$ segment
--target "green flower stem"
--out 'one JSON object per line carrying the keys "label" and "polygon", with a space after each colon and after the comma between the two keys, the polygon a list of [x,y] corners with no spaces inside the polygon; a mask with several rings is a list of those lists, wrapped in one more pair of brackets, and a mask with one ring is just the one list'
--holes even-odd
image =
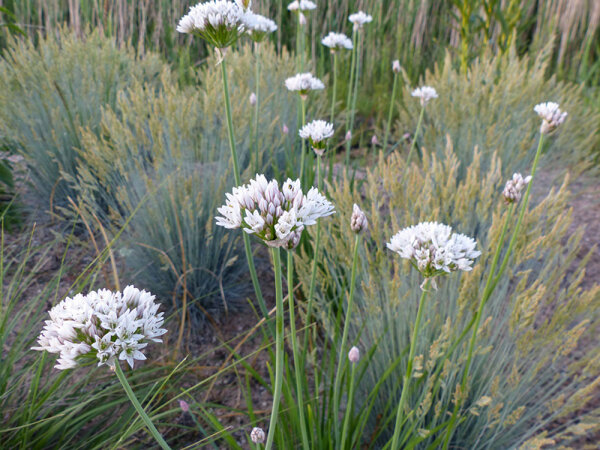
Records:
{"label": "green flower stem", "polygon": [[[309,293],[305,321],[306,330],[304,336],[302,361],[304,365],[306,351],[308,344],[308,335],[309,331],[308,326],[310,323],[312,313],[314,294],[316,283],[317,260],[320,251],[321,229],[321,220],[317,218],[316,231],[316,238],[311,273],[311,277],[309,287]],[[321,177],[321,156],[317,155],[317,187],[321,193],[322,182]]]}
{"label": "green flower stem", "polygon": [[[348,88],[347,104],[346,125],[346,132],[351,131],[352,127],[352,121],[354,116],[351,110],[353,87],[356,61],[357,57],[357,30],[353,28],[353,33],[352,37],[353,45],[351,59],[350,78]],[[346,157],[345,162],[347,167],[349,164],[349,160],[351,143],[351,139],[349,139],[346,144]]]}
{"label": "green flower stem", "polygon": [[293,288],[294,284],[293,277],[293,250],[288,250],[287,255],[287,273],[288,295],[290,323],[290,329],[291,343],[294,361],[296,384],[297,393],[298,411],[303,447],[306,450],[310,450],[307,431],[304,414],[303,377],[303,373],[304,367],[298,350],[296,328],[295,321]]}
{"label": "green flower stem", "polygon": [[259,111],[259,105],[260,69],[259,43],[255,41],[254,45],[255,61],[255,93],[256,99],[254,115],[254,127],[253,131],[255,152],[255,172],[259,172],[259,156],[258,133]]}
{"label": "green flower stem", "polygon": [[161,447],[163,449],[170,450],[169,446],[155,427],[136,397],[124,375],[120,366],[119,361],[115,365],[115,371],[119,380],[123,387],[129,399],[135,408],[141,418],[154,438]]}
{"label": "green flower stem", "polygon": [[408,172],[411,158],[415,148],[417,139],[420,132],[422,122],[424,114],[425,108],[426,107],[422,106],[421,110],[417,124],[415,134],[412,140],[411,145],[407,159],[402,180],[402,184]]}
{"label": "green flower stem", "polygon": [[346,439],[349,432],[349,428],[350,420],[352,416],[353,412],[353,402],[355,390],[357,363],[352,363],[351,373],[350,388],[348,398],[347,409],[346,407],[344,422],[342,434],[342,439],[340,449],[345,449]]}
{"label": "green flower stem", "polygon": [[278,419],[279,407],[281,396],[283,379],[284,325],[284,311],[282,289],[282,277],[280,251],[278,247],[271,248],[275,281],[276,299],[276,356],[275,379],[272,410],[269,427],[266,445],[265,446],[266,450],[270,450],[272,447]]}
{"label": "green flower stem", "polygon": [[394,71],[394,79],[393,83],[392,96],[390,101],[390,105],[383,143],[383,147],[382,150],[384,154],[388,143],[389,134],[391,126],[392,116],[393,118],[394,103],[396,95],[398,80],[398,73]]}
{"label": "green flower stem", "polygon": [[[335,126],[335,106],[336,102],[337,82],[337,51],[333,51],[333,78],[332,97],[330,119],[330,123]],[[329,171],[328,172],[328,178],[330,182],[332,181],[333,173],[334,152],[331,149],[331,140],[328,140],[327,146],[328,160]]]}
{"label": "green flower stem", "polygon": [[[479,307],[478,314],[480,316],[483,307],[491,295],[505,270],[515,245],[525,213],[528,207],[528,202],[533,181],[537,168],[543,145],[544,134],[541,134],[533,164],[531,174],[531,179],[527,186],[526,192],[522,202],[517,223],[510,238],[508,249],[504,257],[498,273],[490,283],[490,279],[493,273],[494,265],[492,267],[492,271],[484,290],[484,295]],[[461,386],[461,393],[465,393],[473,350],[479,325],[480,317],[476,317],[476,324],[469,345],[469,350],[467,364],[464,370]],[[443,448],[447,450],[454,430],[454,426],[457,419],[457,415],[460,402],[457,402],[454,408],[453,415],[447,429]],[[494,260],[497,264],[497,258],[499,255],[498,249]],[[503,242],[503,235],[498,245]],[[511,208],[509,216],[512,215],[512,204]]]}
{"label": "green flower stem", "polygon": [[[242,185],[236,149],[230,102],[225,57],[221,62],[223,87],[225,106],[227,119],[229,142],[234,168],[234,175],[236,186]],[[263,316],[268,320],[268,312],[261,290],[257,275],[250,243],[250,239],[247,233],[242,233],[243,237],[245,251],[252,282],[257,300]]]}
{"label": "green flower stem", "polygon": [[[305,161],[305,156],[304,141],[302,138],[300,141],[301,160],[300,163],[300,175],[299,177],[302,184],[304,171]],[[300,96],[301,102],[301,128],[304,127],[306,119],[306,100],[302,95]]]}
{"label": "green flower stem", "polygon": [[[360,240],[360,234],[357,233],[355,237],[352,266],[350,290],[348,300],[341,342],[339,351],[337,369],[334,384],[334,400],[333,411],[336,416],[338,414],[340,407],[340,393],[342,373],[345,366],[345,358],[347,358],[346,344],[347,342],[355,289],[358,258],[358,251]],[[336,436],[339,436],[339,425],[337,420],[334,420],[336,431]]]}
{"label": "green flower stem", "polygon": [[422,318],[425,302],[428,286],[429,288],[429,278],[427,278],[422,288],[422,293],[420,298],[416,320],[414,325],[412,337],[410,345],[409,358],[405,377],[403,381],[401,397],[398,406],[395,427],[391,445],[391,449],[399,449],[398,442],[400,435],[400,431],[403,420],[403,411],[412,378],[412,372],[416,348],[416,343]]}

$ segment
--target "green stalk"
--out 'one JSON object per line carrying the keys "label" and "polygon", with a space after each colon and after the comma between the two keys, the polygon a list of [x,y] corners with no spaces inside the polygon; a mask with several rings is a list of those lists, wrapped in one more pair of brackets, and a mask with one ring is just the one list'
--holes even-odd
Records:
{"label": "green stalk", "polygon": [[342,439],[340,449],[342,450],[345,448],[346,438],[348,434],[349,428],[350,419],[352,415],[353,409],[353,401],[355,389],[355,380],[357,367],[358,363],[352,363],[351,373],[350,388],[348,398],[347,409],[346,407],[344,422],[342,434]]}
{"label": "green stalk", "polygon": [[295,371],[297,393],[298,411],[303,447],[306,450],[310,449],[304,414],[303,377],[303,372],[304,366],[298,350],[296,328],[295,323],[293,287],[293,250],[288,250],[287,255],[287,272],[288,294],[290,325],[290,332]]}
{"label": "green stalk", "polygon": [[[346,133],[351,130],[351,120],[353,120],[353,115],[351,109],[353,88],[355,69],[356,62],[357,56],[356,57],[357,49],[357,30],[353,28],[353,33],[352,37],[353,45],[351,58],[350,79],[348,87],[347,105],[346,124]],[[346,144],[346,166],[350,165],[349,164],[349,155],[351,143],[351,138]]]}
{"label": "green stalk", "polygon": [[408,172],[410,161],[416,145],[416,143],[420,130],[424,114],[425,107],[423,105],[422,107],[417,124],[416,130],[414,135],[406,162],[406,167],[405,165],[404,173],[402,179],[402,184]]}
{"label": "green stalk", "polygon": [[259,172],[259,156],[258,133],[259,111],[259,105],[260,69],[259,42],[254,42],[255,54],[255,92],[256,100],[254,114],[254,127],[253,131],[255,151],[255,172]]}
{"label": "green stalk", "polygon": [[[304,167],[305,163],[305,159],[304,140],[300,139],[300,144],[301,157],[300,166],[300,175],[299,177],[302,184],[303,179]],[[306,100],[303,95],[300,96],[301,102],[301,127],[304,127],[306,118]]]}
{"label": "green stalk", "polygon": [[[338,358],[338,362],[334,384],[334,399],[333,414],[337,415],[340,407],[340,390],[342,374],[342,368],[345,367],[344,358],[347,354],[345,347],[347,341],[354,295],[358,258],[358,251],[360,239],[360,235],[358,232],[355,237],[355,238],[351,276],[350,290],[344,324],[341,343]],[[337,420],[334,420],[336,432],[336,437],[339,436],[339,425]]]}
{"label": "green stalk", "polygon": [[[330,123],[335,126],[335,109],[337,86],[337,51],[333,51],[333,84],[331,109],[330,118]],[[329,169],[328,178],[331,183],[333,175],[333,170],[334,152],[330,148],[331,144],[329,140],[327,144],[328,161]]]}
{"label": "green stalk", "polygon": [[394,107],[394,103],[396,95],[398,80],[398,73],[394,71],[394,79],[393,83],[392,96],[390,101],[390,105],[386,127],[385,132],[383,144],[383,148],[382,150],[384,154],[387,146],[392,119]]}
{"label": "green stalk", "polygon": [[401,397],[398,406],[395,427],[391,445],[391,449],[399,449],[398,442],[400,435],[400,431],[403,420],[403,411],[410,385],[412,376],[412,372],[416,348],[416,344],[424,307],[427,290],[429,286],[429,278],[427,278],[422,288],[422,293],[419,303],[417,315],[410,345],[409,357],[406,374],[403,381]]}
{"label": "green stalk", "polygon": [[142,407],[126,379],[118,361],[115,365],[115,371],[119,380],[121,383],[129,399],[134,406],[139,415],[156,441],[160,445],[162,449],[170,450],[169,446],[155,427],[150,419]]}
{"label": "green stalk", "polygon": [[[497,275],[490,281],[493,271],[488,280],[482,301],[479,308],[481,310],[489,298],[505,270],[515,245],[525,213],[528,207],[528,202],[533,181],[537,168],[543,145],[544,134],[541,133],[533,164],[531,174],[531,179],[527,186],[526,192],[522,202],[517,223],[509,241],[509,246],[501,265]],[[469,346],[469,352],[466,366],[463,375],[461,386],[461,391],[464,395],[468,378],[468,373],[470,366],[474,345],[479,324],[480,317],[479,317],[472,335]],[[454,430],[454,426],[457,419],[457,415],[459,406],[459,401],[455,405],[452,417],[446,433],[443,449],[447,449]],[[497,263],[497,257],[499,254],[494,256]],[[500,245],[503,239],[497,244]]]}
{"label": "green stalk", "polygon": [[270,450],[273,444],[278,418],[279,407],[281,396],[283,379],[284,323],[284,311],[282,289],[282,278],[280,254],[280,248],[276,247],[271,249],[273,261],[273,267],[275,279],[276,301],[276,356],[275,381],[272,410],[265,449]]}
{"label": "green stalk", "polygon": [[[236,186],[242,185],[236,149],[229,92],[228,86],[225,57],[221,62],[223,87],[225,106],[227,119],[229,143],[234,167],[234,175]],[[250,243],[250,239],[247,233],[242,233],[243,237],[245,252],[256,297],[264,317],[268,320],[268,312],[261,290],[257,275]]]}

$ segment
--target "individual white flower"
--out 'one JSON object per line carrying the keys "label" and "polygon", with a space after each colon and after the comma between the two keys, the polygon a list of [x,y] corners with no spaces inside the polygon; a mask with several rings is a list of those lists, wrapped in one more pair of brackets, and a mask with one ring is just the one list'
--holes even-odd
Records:
{"label": "individual white flower", "polygon": [[246,233],[255,235],[269,246],[291,249],[298,245],[304,227],[315,224],[319,218],[329,216],[335,212],[332,204],[315,188],[311,188],[306,195],[302,192],[300,181],[288,179],[280,188],[276,180],[267,181],[265,175],[257,175],[249,184],[235,188],[232,193],[227,195],[227,203],[217,210],[224,215],[216,218],[218,225],[228,228],[242,228]]}
{"label": "individual white flower", "polygon": [[392,64],[392,69],[394,73],[399,73],[401,70],[401,66],[399,60],[394,60]]}
{"label": "individual white flower", "polygon": [[163,342],[160,338],[167,330],[162,328],[164,321],[162,312],[158,313],[159,304],[155,303],[155,297],[148,292],[128,285],[123,292],[114,292],[104,289],[90,292],[86,295],[78,294],[73,297],[67,297],[49,311],[50,318],[39,336],[38,345],[34,350],[59,353],[56,368],[63,370],[76,367],[96,360],[99,366],[105,364],[114,368],[117,359],[124,360],[133,368],[135,360],[145,360],[146,357],[142,351],[150,342]]}
{"label": "individual white flower", "polygon": [[520,173],[514,173],[512,179],[507,180],[505,187],[503,191],[503,196],[506,203],[517,203],[521,198],[521,192],[527,185],[531,181],[532,177],[530,176],[523,178]]}
{"label": "individual white flower", "polygon": [[554,102],[548,102],[546,103],[541,103],[535,106],[534,110],[542,119],[542,124],[540,130],[542,134],[547,134],[553,131],[564,122],[567,116],[567,112],[562,112],[559,108],[559,104]]}
{"label": "individual white flower", "polygon": [[351,218],[351,227],[352,231],[358,234],[367,230],[368,226],[368,221],[366,216],[364,212],[360,208],[357,204],[353,204],[353,212]]}
{"label": "individual white flower", "polygon": [[412,96],[420,98],[421,106],[425,106],[431,99],[439,97],[436,91],[433,87],[428,86],[424,86],[416,89],[411,93]]}
{"label": "individual white flower", "polygon": [[191,7],[187,15],[182,17],[177,27],[177,31],[181,33],[192,34],[202,38],[219,49],[225,48],[235,43],[246,28],[246,21],[247,15],[243,7],[236,3],[226,0],[211,0]]}
{"label": "individual white flower", "polygon": [[285,80],[285,84],[286,88],[290,91],[297,92],[302,96],[306,96],[310,90],[319,90],[324,89],[324,85],[321,80],[315,77],[310,73],[301,73],[296,75]]}
{"label": "individual white flower", "polygon": [[309,0],[293,0],[288,6],[288,10],[291,11],[305,11],[312,10],[316,9],[317,5],[313,2]]}
{"label": "individual white flower", "polygon": [[268,18],[261,15],[250,12],[248,12],[245,19],[247,32],[252,40],[256,42],[260,42],[264,40],[267,35],[272,33],[276,31],[278,27],[274,21]]}
{"label": "individual white flower", "polygon": [[322,44],[330,48],[332,53],[339,49],[347,49],[352,50],[353,46],[352,40],[345,35],[341,33],[337,33],[332,31],[326,36],[321,40]]}
{"label": "individual white flower", "polygon": [[257,97],[255,93],[253,92],[252,92],[249,97],[249,102],[252,106],[256,105],[257,101]]}
{"label": "individual white flower", "polygon": [[257,427],[256,427],[252,429],[250,436],[253,443],[257,444],[261,443],[264,443],[265,439],[265,433],[261,428]]}
{"label": "individual white flower", "polygon": [[358,12],[350,15],[349,17],[349,21],[353,23],[353,28],[356,30],[362,28],[365,23],[368,23],[372,21],[372,16],[364,13],[365,12],[360,11]]}
{"label": "individual white flower", "polygon": [[298,135],[303,139],[308,139],[315,153],[320,156],[323,155],[326,145],[326,140],[332,137],[334,133],[333,125],[323,120],[315,120],[303,126]]}
{"label": "individual white flower", "polygon": [[477,244],[473,239],[461,234],[452,233],[452,227],[434,222],[425,222],[403,229],[393,236],[387,246],[391,250],[397,253],[403,258],[409,260],[414,267],[421,272],[424,277],[429,278],[459,270],[470,271],[475,258],[479,256],[482,252],[475,250]]}
{"label": "individual white flower", "polygon": [[353,346],[350,350],[348,354],[348,358],[351,363],[356,363],[359,361],[360,357],[360,350],[355,346]]}

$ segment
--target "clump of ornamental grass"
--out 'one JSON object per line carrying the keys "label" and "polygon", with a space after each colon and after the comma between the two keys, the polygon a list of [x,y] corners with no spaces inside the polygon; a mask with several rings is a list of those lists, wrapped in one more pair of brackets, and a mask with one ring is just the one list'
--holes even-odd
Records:
{"label": "clump of ornamental grass", "polygon": [[77,193],[69,181],[77,175],[77,165],[85,165],[85,160],[80,159],[77,150],[81,144],[81,126],[86,127],[96,134],[101,131],[100,124],[102,107],[115,107],[118,92],[137,81],[148,83],[149,91],[158,88],[156,81],[163,65],[155,55],[149,53],[142,57],[136,57],[133,49],[126,45],[118,49],[113,38],[107,38],[100,32],[87,33],[84,39],[63,27],[55,33],[40,36],[36,43],[32,40],[10,39],[9,45],[0,62],[0,140],[14,151],[24,156],[28,165],[32,195],[27,198],[38,219],[47,216],[47,211],[57,212],[57,208],[69,206],[68,197],[75,198]]}
{"label": "clump of ornamental grass", "polygon": [[[506,177],[531,165],[536,151],[538,134],[540,126],[538,117],[531,113],[531,105],[535,105],[545,98],[560,104],[575,120],[567,120],[551,139],[546,140],[541,162],[582,163],[583,167],[588,166],[597,155],[594,151],[600,146],[600,111],[589,102],[585,87],[547,76],[551,56],[548,47],[534,56],[518,57],[514,48],[503,55],[483,55],[471,64],[467,76],[454,67],[450,55],[432,71],[424,76],[422,83],[436,88],[439,97],[427,104],[421,132],[418,137],[412,136],[416,120],[422,108],[419,102],[411,97],[411,90],[401,90],[399,118],[393,123],[389,141],[389,146],[408,151],[407,147],[416,139],[416,150],[420,153],[423,147],[442,157],[445,151],[447,135],[452,139],[457,156],[462,164],[457,175],[462,179],[473,157],[472,149],[477,146],[481,155],[484,170],[489,169],[494,153],[501,158]],[[406,132],[412,133],[408,142],[402,137]]]}
{"label": "clump of ornamental grass", "polygon": [[[348,325],[350,335],[357,336],[370,359],[354,396],[354,404],[364,412],[350,425],[358,436],[377,447],[393,439],[396,419],[400,413],[399,446],[442,446],[446,440],[450,447],[498,446],[504,448],[524,446],[541,442],[566,445],[598,426],[592,409],[597,381],[594,347],[584,344],[594,340],[600,290],[597,285],[587,290],[580,288],[589,254],[579,262],[583,229],[570,236],[566,233],[573,217],[565,207],[568,198],[567,181],[536,202],[520,220],[511,211],[525,202],[506,204],[502,194],[505,183],[499,158],[492,156],[483,169],[484,157],[477,148],[463,178],[453,183],[462,165],[448,138],[443,159],[424,151],[422,162],[408,172],[405,183],[398,183],[398,173],[403,173],[407,164],[402,154],[381,155],[376,166],[368,171],[361,190],[369,218],[369,229],[358,265],[353,317]],[[457,263],[455,267],[473,267],[470,271],[435,278],[439,289],[428,293],[430,299],[422,308],[419,333],[411,339],[424,275],[402,259],[393,257],[380,246],[407,224],[429,221],[433,218],[477,240],[477,264]],[[337,317],[348,309],[342,299],[354,282],[351,272],[353,232],[341,221],[331,220],[324,225],[323,263],[318,266],[315,315],[332,341],[339,332]],[[328,189],[339,211],[349,211],[355,198],[349,178],[343,177]],[[493,268],[499,241],[502,259],[512,246],[503,272],[482,307],[478,308]],[[301,281],[305,286],[311,278],[312,258],[302,253],[296,264]],[[433,266],[422,264],[436,272],[436,254],[430,246],[410,254],[417,269],[422,257],[431,255]],[[527,184],[516,179],[510,191],[522,194]],[[406,391],[398,381],[408,373],[412,373]],[[408,240],[420,245],[427,240],[420,238]],[[561,128],[557,133],[567,132],[568,120]],[[408,358],[412,346],[414,358]],[[467,252],[473,251],[470,240]],[[401,396],[404,406],[398,409]],[[474,327],[476,317],[482,320]]]}

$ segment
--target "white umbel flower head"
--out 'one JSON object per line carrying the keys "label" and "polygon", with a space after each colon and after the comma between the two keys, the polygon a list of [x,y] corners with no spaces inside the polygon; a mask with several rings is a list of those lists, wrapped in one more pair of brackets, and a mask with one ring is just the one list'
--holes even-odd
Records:
{"label": "white umbel flower head", "polygon": [[429,278],[459,270],[470,271],[475,258],[479,256],[482,252],[475,250],[477,244],[473,239],[461,234],[453,233],[451,227],[437,222],[425,222],[403,229],[393,236],[387,246],[391,250],[397,253],[403,258],[409,260],[413,266],[419,270],[424,277]]}
{"label": "white umbel flower head", "polygon": [[320,156],[323,155],[326,145],[326,140],[332,137],[334,133],[333,125],[323,120],[314,120],[303,127],[299,131],[299,136],[303,139],[308,139],[315,153]]}
{"label": "white umbel flower head", "polygon": [[60,356],[55,367],[62,370],[97,361],[99,366],[105,364],[114,368],[117,359],[126,360],[133,369],[134,360],[146,360],[143,350],[150,342],[163,342],[160,338],[167,330],[162,328],[164,321],[162,312],[158,313],[159,304],[154,301],[155,297],[148,292],[138,289],[133,286],[127,286],[122,293],[104,289],[91,292],[86,295],[78,294],[72,298],[68,297],[49,310],[50,317],[38,339],[38,346],[34,350],[56,353]]}
{"label": "white umbel flower head", "polygon": [[337,33],[332,31],[326,36],[321,41],[323,45],[330,48],[332,53],[339,49],[345,49],[352,50],[353,46],[352,40],[345,35],[341,33]]}
{"label": "white umbel flower head", "polygon": [[427,86],[422,86],[412,91],[411,96],[420,98],[421,105],[424,107],[430,100],[439,97],[436,91],[433,87]]}
{"label": "white umbel flower head", "polygon": [[348,354],[348,358],[350,362],[354,364],[358,362],[360,358],[360,350],[355,346],[353,346],[350,350]]}
{"label": "white umbel flower head", "polygon": [[367,230],[368,226],[368,221],[366,216],[364,212],[360,208],[357,204],[353,204],[353,212],[351,218],[351,227],[352,231],[358,234],[363,232]]}
{"label": "white umbel flower head", "polygon": [[289,11],[308,11],[316,9],[317,5],[313,2],[309,0],[293,0],[287,7]]}
{"label": "white umbel flower head", "polygon": [[181,18],[177,27],[177,32],[195,35],[205,40],[219,49],[223,49],[235,43],[246,28],[246,22],[247,14],[244,9],[238,4],[231,1],[223,0],[211,0],[191,7],[187,15]]}
{"label": "white umbel flower head", "polygon": [[265,175],[257,175],[249,184],[234,188],[231,194],[227,194],[227,203],[217,209],[221,216],[216,217],[217,225],[230,229],[241,228],[247,233],[253,234],[270,246],[291,249],[297,246],[305,226],[314,225],[319,218],[329,216],[335,212],[334,207],[316,188],[311,188],[306,195],[302,191],[299,180],[294,181],[289,178],[280,188],[276,180],[267,181]]}
{"label": "white umbel flower head", "polygon": [[401,66],[399,60],[394,60],[392,64],[392,69],[394,73],[399,73],[401,70]]}
{"label": "white umbel flower head", "polygon": [[264,40],[268,35],[276,31],[278,27],[274,21],[268,18],[261,15],[250,12],[246,13],[246,28],[249,35],[251,39],[255,42],[260,42]]}
{"label": "white umbel flower head", "polygon": [[324,85],[322,81],[315,77],[310,73],[301,73],[296,75],[285,80],[285,86],[289,91],[298,92],[301,96],[306,97],[309,91],[316,90],[320,90],[324,89]]}
{"label": "white umbel flower head", "polygon": [[505,187],[503,191],[503,196],[507,204],[512,203],[517,203],[521,198],[521,192],[527,185],[531,181],[532,177],[528,176],[524,178],[520,173],[514,173],[512,179],[507,180]]}
{"label": "white umbel flower head", "polygon": [[547,102],[545,103],[541,103],[535,106],[534,110],[542,119],[542,124],[540,130],[541,134],[547,134],[553,131],[564,122],[567,116],[567,112],[562,112],[559,108],[559,104],[554,102]]}
{"label": "white umbel flower head", "polygon": [[265,433],[261,428],[257,427],[256,427],[252,429],[250,436],[253,443],[257,444],[264,443],[265,439]]}
{"label": "white umbel flower head", "polygon": [[350,15],[348,20],[354,24],[353,26],[354,30],[357,30],[362,28],[364,24],[369,23],[372,21],[372,16],[364,13],[365,12],[360,11],[358,12]]}

